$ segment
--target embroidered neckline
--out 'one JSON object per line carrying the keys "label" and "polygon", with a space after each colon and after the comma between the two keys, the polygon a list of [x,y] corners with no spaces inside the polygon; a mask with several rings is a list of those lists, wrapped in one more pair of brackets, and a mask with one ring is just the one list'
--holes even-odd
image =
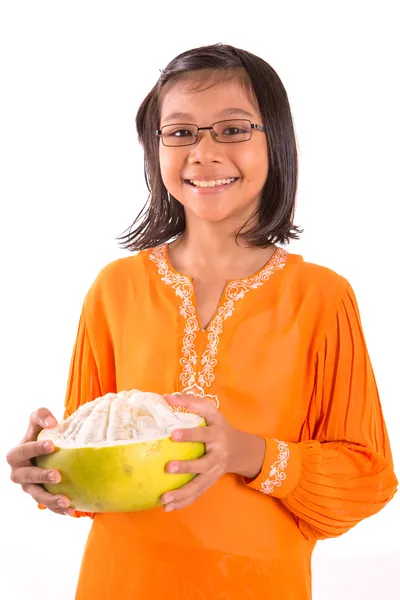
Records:
{"label": "embroidered neckline", "polygon": [[[242,278],[228,279],[226,280],[225,289],[226,289],[233,283],[247,282],[261,275],[264,270],[270,267],[271,262],[276,261],[277,257],[277,254],[282,254],[286,261],[288,253],[286,250],[279,247],[278,246],[267,262],[262,266],[253,274]],[[193,283],[194,279],[193,277],[179,273],[172,265],[169,258],[169,243],[165,243],[158,247],[159,248],[164,250],[164,257],[165,261],[168,266],[169,270],[177,276],[181,278],[186,278]]]}
{"label": "embroidered neckline", "polygon": [[[267,263],[253,275],[242,279],[229,280],[226,285],[215,314],[205,330],[201,329],[197,317],[194,301],[194,290],[193,279],[188,276],[182,275],[173,268],[168,259],[168,245],[165,243],[152,249],[149,254],[149,258],[156,264],[162,281],[167,285],[171,285],[177,296],[181,298],[180,313],[185,319],[181,364],[182,368],[181,378],[182,389],[179,393],[185,394],[190,393],[201,397],[205,397],[204,389],[211,386],[215,378],[214,369],[217,364],[217,355],[220,335],[222,334],[224,322],[233,314],[236,302],[241,299],[250,291],[260,287],[270,278],[272,274],[286,265],[288,252],[279,246]],[[195,346],[196,337],[199,330],[207,334],[208,344],[201,358],[200,364],[203,368],[198,372],[197,367],[199,361]],[[219,402],[217,396],[206,395],[218,406]]]}

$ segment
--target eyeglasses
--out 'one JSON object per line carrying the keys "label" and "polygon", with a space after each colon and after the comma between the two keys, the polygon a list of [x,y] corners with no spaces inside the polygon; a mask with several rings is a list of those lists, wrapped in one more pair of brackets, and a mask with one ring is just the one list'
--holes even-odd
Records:
{"label": "eyeglasses", "polygon": [[219,143],[235,143],[247,141],[251,139],[253,129],[259,130],[265,132],[265,128],[260,125],[251,123],[248,119],[235,119],[231,120],[226,120],[215,122],[212,126],[206,127],[198,127],[197,125],[184,123],[166,125],[161,128],[156,130],[157,137],[161,137],[162,142],[164,146],[184,146],[196,144],[198,137],[199,130],[211,130],[212,139]]}

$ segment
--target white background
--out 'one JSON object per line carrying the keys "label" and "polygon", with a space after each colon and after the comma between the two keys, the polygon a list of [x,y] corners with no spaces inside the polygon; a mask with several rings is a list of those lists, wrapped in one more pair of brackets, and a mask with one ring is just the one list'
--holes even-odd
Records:
{"label": "white background", "polygon": [[[72,519],[37,510],[35,503],[10,480],[5,453],[23,437],[31,411],[45,405],[61,419],[69,364],[84,295],[100,269],[110,261],[129,254],[120,250],[115,240],[131,223],[148,196],[143,174],[143,156],[133,123],[139,104],[157,80],[160,72],[176,54],[193,47],[218,42],[230,43],[261,56],[275,68],[285,84],[292,106],[300,154],[300,175],[296,223],[306,228],[301,241],[289,245],[289,251],[302,254],[305,259],[334,269],[349,279],[356,293],[391,440],[396,469],[400,473],[399,344],[399,168],[399,23],[396,13],[399,2],[250,2],[238,4],[173,2],[134,7],[134,2],[12,1],[0,3],[0,131],[1,381],[2,424],[1,449],[0,597],[6,600],[72,600],[90,519]],[[400,494],[380,513],[340,538],[319,543],[313,559],[315,600],[400,599]]]}

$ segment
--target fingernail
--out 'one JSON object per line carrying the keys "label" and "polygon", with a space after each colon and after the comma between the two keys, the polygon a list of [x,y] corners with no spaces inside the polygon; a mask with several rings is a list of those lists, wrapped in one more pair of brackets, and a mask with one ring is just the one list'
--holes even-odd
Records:
{"label": "fingernail", "polygon": [[54,423],[54,420],[52,418],[48,418],[43,421],[43,422],[46,428],[47,427],[48,427]]}
{"label": "fingernail", "polygon": [[174,510],[174,506],[172,504],[168,504],[163,507],[163,508],[165,512],[168,512]]}
{"label": "fingernail", "polygon": [[60,477],[58,473],[54,472],[50,472],[48,475],[48,479],[51,481],[57,482],[60,481]]}
{"label": "fingernail", "polygon": [[168,472],[173,473],[179,472],[178,471],[179,468],[177,464],[171,463],[168,468]]}
{"label": "fingernail", "polygon": [[45,441],[43,445],[43,449],[47,451],[51,449],[51,442],[49,441]]}
{"label": "fingernail", "polygon": [[61,507],[67,507],[69,503],[66,499],[58,499],[57,501],[57,505]]}
{"label": "fingernail", "polygon": [[181,440],[183,436],[183,433],[180,431],[174,431],[172,434],[173,441],[174,440]]}

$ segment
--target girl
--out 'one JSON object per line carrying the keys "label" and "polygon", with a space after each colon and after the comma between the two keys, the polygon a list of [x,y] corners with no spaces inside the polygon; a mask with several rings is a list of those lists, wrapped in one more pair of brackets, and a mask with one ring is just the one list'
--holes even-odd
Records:
{"label": "girl", "polygon": [[[145,175],[150,193],[150,205],[135,229],[120,238],[124,247],[138,253],[112,262],[102,269],[85,297],[69,377],[64,416],[72,414],[81,404],[113,391],[136,389],[161,393],[177,410],[189,410],[207,418],[207,427],[173,432],[176,440],[196,440],[206,443],[206,455],[198,460],[167,463],[166,471],[196,473],[197,477],[181,489],[162,496],[160,509],[136,513],[87,515],[94,519],[82,563],[76,599],[252,600],[257,599],[306,600],[311,599],[311,555],[317,540],[340,535],[383,508],[392,499],[397,486],[386,429],[354,293],[348,281],[328,268],[308,263],[281,247],[301,233],[293,223],[297,177],[297,157],[294,131],[287,94],[276,72],[260,58],[234,47],[219,44],[187,51],[172,60],[139,108],[136,123],[145,158]],[[50,474],[34,466],[34,457],[46,451],[35,440],[46,419],[56,420],[45,408],[37,410],[22,443],[8,453],[13,477],[42,506],[79,517],[85,515],[67,508],[68,500],[47,494],[40,484]]]}

